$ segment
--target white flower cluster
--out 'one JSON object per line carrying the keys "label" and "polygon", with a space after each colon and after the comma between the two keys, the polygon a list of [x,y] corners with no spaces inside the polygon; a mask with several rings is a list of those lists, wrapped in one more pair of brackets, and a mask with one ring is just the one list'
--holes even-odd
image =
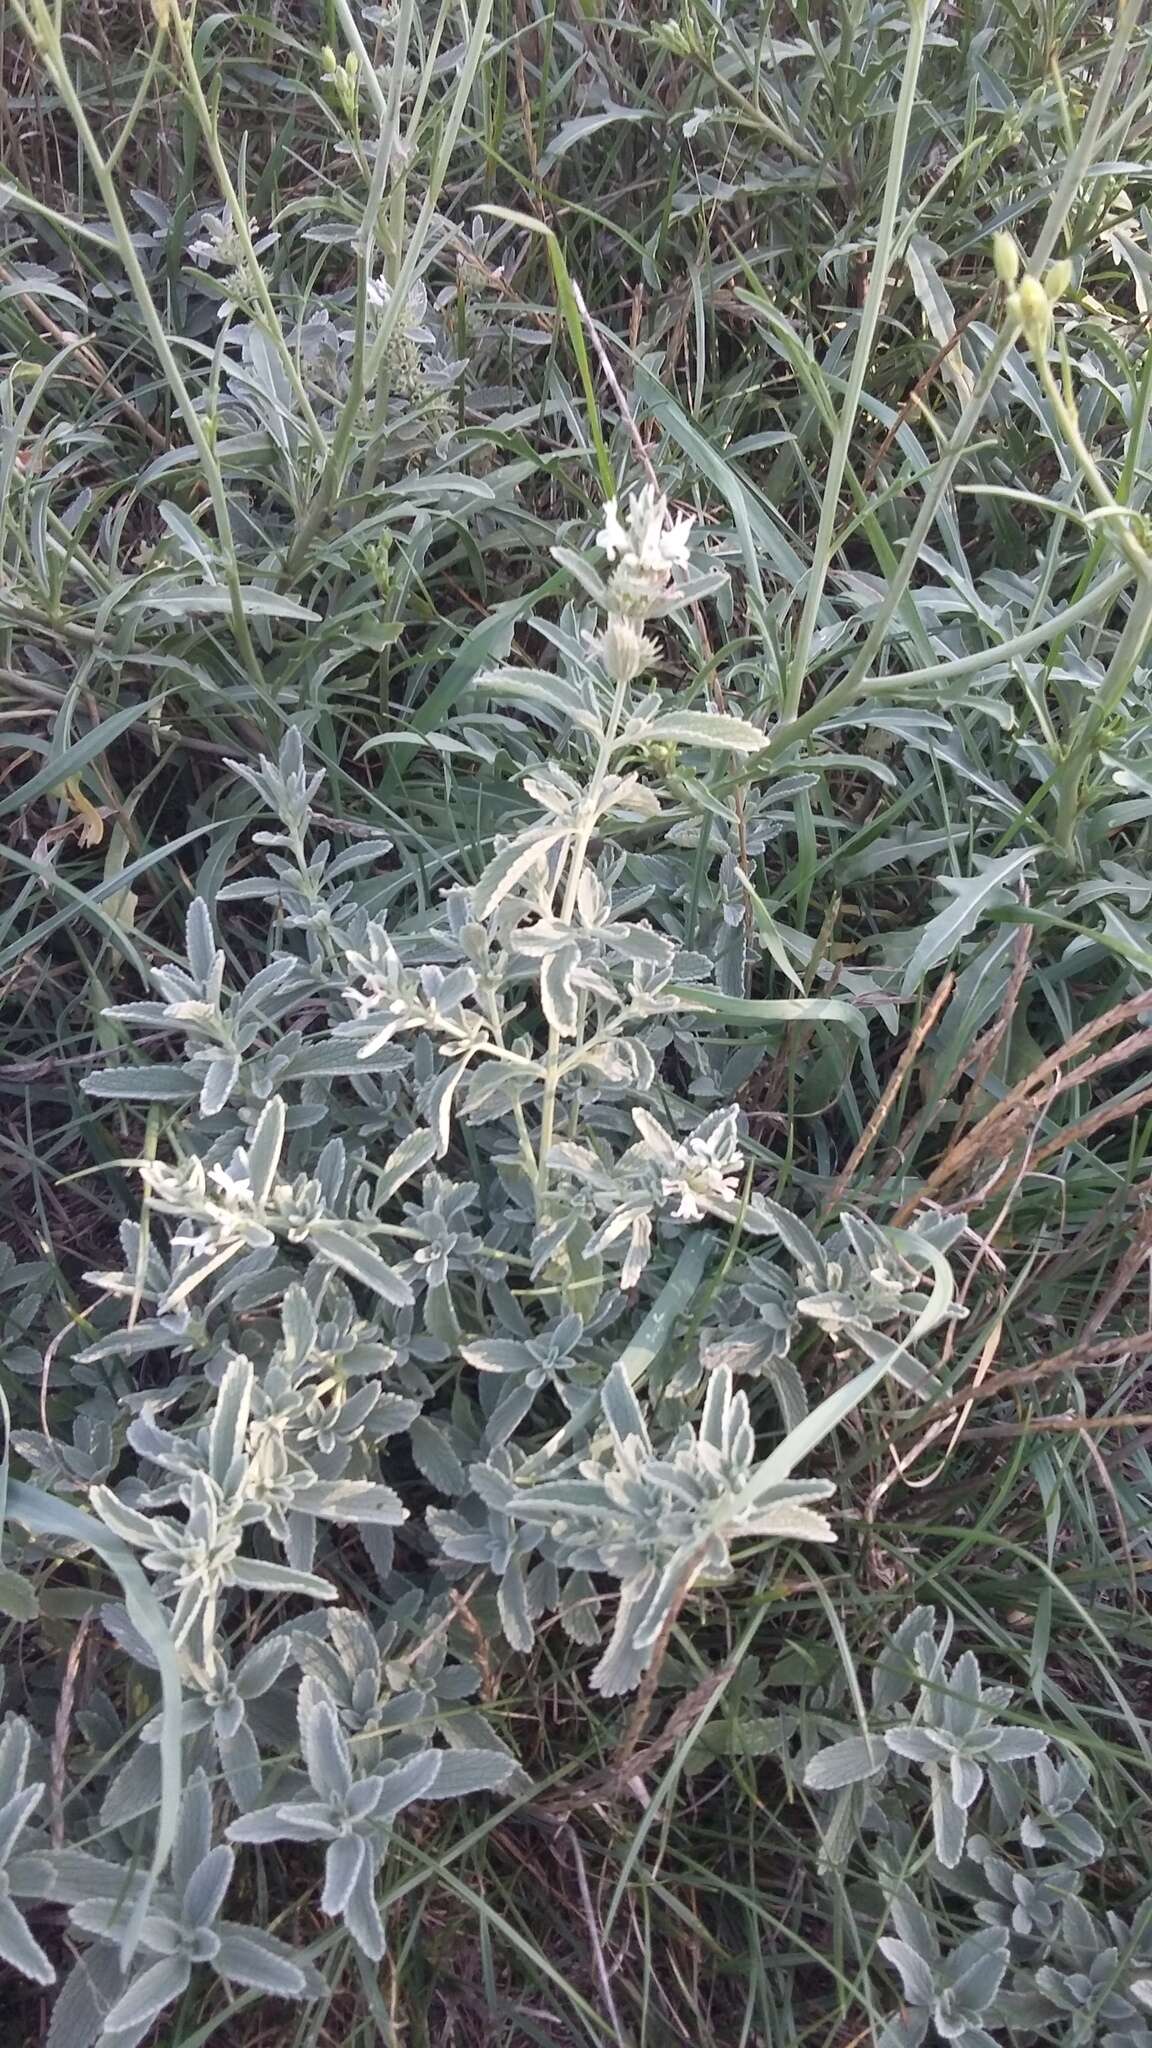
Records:
{"label": "white flower cluster", "polygon": [[659,646],[642,631],[646,619],[670,610],[679,598],[675,572],[691,568],[688,546],[694,523],[690,515],[671,515],[666,497],[649,484],[632,494],[623,520],[617,498],[608,499],[596,541],[615,565],[606,587],[607,625],[594,644],[613,681],[626,684],[653,667],[659,658]]}

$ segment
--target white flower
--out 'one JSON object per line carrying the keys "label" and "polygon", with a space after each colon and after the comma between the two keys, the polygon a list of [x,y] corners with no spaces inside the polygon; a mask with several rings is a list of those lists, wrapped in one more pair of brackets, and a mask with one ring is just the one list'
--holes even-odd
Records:
{"label": "white flower", "polygon": [[[420,347],[435,346],[435,335],[426,323],[429,296],[423,282],[417,281],[408,291],[397,329],[398,334]],[[376,312],[383,313],[393,301],[394,290],[383,272],[377,279],[368,281],[366,294],[368,303]]]}
{"label": "white flower", "polygon": [[671,516],[666,498],[649,484],[632,494],[624,520],[615,497],[605,504],[603,524],[595,539],[616,567],[608,587],[609,609],[612,613],[643,616],[665,605],[674,593],[673,572],[690,567],[688,545],[694,522],[689,515]]}
{"label": "white flower", "polygon": [[613,562],[629,548],[629,534],[619,520],[617,498],[610,498],[604,507],[604,525],[596,536],[596,545],[605,551]]}
{"label": "white flower", "polygon": [[678,1220],[693,1222],[710,1213],[721,1213],[739,1198],[744,1159],[736,1143],[736,1110],[714,1113],[681,1143],[675,1140],[646,1110],[635,1108],[632,1113],[633,1121],[641,1135],[641,1148],[655,1163],[661,1174],[661,1192],[665,1201],[678,1201],[673,1213]]}
{"label": "white flower", "polygon": [[[203,213],[199,218],[197,238],[188,244],[188,254],[203,268],[219,265],[232,271],[245,266],[247,253],[229,207],[225,206],[219,214]],[[248,223],[249,236],[258,255],[278,238],[271,232],[261,236],[258,221],[253,217]]]}
{"label": "white flower", "polygon": [[689,567],[688,541],[695,523],[690,515],[671,517],[666,498],[650,484],[632,494],[625,523],[621,522],[617,499],[608,500],[604,512],[604,525],[595,538],[611,560],[629,562],[643,572],[668,574],[675,568]]}

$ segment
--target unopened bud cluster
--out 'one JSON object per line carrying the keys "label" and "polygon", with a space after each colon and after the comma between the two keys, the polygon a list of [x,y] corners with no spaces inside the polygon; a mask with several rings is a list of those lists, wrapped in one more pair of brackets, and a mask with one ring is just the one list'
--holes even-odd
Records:
{"label": "unopened bud cluster", "polygon": [[1053,308],[1067,293],[1072,281],[1072,265],[1068,259],[1060,259],[1049,266],[1042,279],[1032,274],[1020,275],[1020,255],[1013,236],[1000,231],[993,237],[993,262],[996,276],[1007,293],[1007,309],[1012,319],[1018,324],[1031,348],[1040,350],[1046,345],[1051,326]]}
{"label": "unopened bud cluster", "polygon": [[327,44],[321,51],[322,79],[331,85],[346,124],[353,125],[359,101],[359,59],[356,51],[350,51],[344,61],[340,62],[333,48]]}

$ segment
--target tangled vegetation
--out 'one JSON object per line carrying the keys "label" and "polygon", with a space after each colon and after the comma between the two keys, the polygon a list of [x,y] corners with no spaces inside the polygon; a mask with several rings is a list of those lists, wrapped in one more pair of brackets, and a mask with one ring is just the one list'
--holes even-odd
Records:
{"label": "tangled vegetation", "polygon": [[1135,0],[1108,16],[1070,0],[640,6],[554,0],[274,0],[252,10],[11,0],[0,11],[0,720],[2,1103],[0,1935],[20,2041],[56,2048],[235,2048],[255,2042],[690,2048],[1152,2048],[1148,1699],[1152,782],[1149,270],[1152,38]]}

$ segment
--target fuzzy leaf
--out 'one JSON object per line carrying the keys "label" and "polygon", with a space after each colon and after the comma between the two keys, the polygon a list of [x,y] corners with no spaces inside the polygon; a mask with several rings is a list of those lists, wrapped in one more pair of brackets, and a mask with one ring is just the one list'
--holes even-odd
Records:
{"label": "fuzzy leaf", "polygon": [[335,1222],[325,1221],[314,1222],[309,1228],[308,1241],[322,1257],[366,1286],[394,1307],[404,1308],[412,1305],[412,1292],[407,1282],[388,1265],[372,1247]]}
{"label": "fuzzy leaf", "polygon": [[818,1752],[809,1761],[804,1772],[804,1783],[809,1789],[821,1792],[830,1792],[875,1776],[883,1771],[885,1762],[884,1747],[879,1738],[860,1735],[835,1743]]}

